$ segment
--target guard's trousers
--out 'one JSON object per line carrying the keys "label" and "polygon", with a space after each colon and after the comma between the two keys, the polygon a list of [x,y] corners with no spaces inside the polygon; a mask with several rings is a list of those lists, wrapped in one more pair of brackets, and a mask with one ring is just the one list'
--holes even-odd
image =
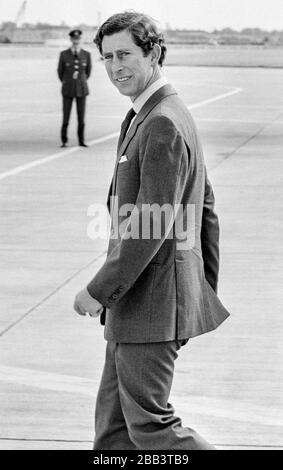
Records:
{"label": "guard's trousers", "polygon": [[78,140],[80,144],[84,143],[84,137],[85,119],[86,97],[63,97],[63,121],[61,131],[61,137],[62,143],[67,143],[68,139],[67,133],[73,101],[75,98],[76,102],[78,123],[77,134],[78,132]]}

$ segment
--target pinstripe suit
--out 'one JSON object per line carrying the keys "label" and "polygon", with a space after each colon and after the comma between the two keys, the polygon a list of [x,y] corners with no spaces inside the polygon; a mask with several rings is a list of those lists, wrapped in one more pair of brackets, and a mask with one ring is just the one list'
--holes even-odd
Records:
{"label": "pinstripe suit", "polygon": [[[190,204],[195,206],[195,223],[191,227],[191,220],[183,213],[186,232],[194,231],[194,246],[188,250],[186,245],[178,246],[179,236],[175,229],[176,219],[171,227],[172,238],[167,237],[169,227],[161,223],[161,238],[128,238],[119,233],[117,238],[110,239],[105,263],[87,286],[89,293],[106,307],[105,334],[107,345],[105,365],[96,403],[96,433],[94,446],[95,450],[142,449],[165,450],[213,450],[212,446],[192,429],[183,426],[181,420],[174,415],[174,409],[168,401],[174,373],[174,362],[181,346],[185,345],[189,338],[202,334],[217,328],[229,315],[216,294],[219,268],[219,229],[218,218],[214,211],[214,197],[204,163],[200,142],[191,116],[173,88],[166,84],[151,96],[136,117],[124,139],[125,131],[122,127],[113,179],[109,190],[108,204],[112,217],[112,234],[115,230],[113,196],[118,196],[118,209],[129,203],[136,208],[126,214],[118,213],[118,226],[125,226],[124,232],[138,226],[146,204]],[[155,223],[155,215],[151,215],[150,222]]]}

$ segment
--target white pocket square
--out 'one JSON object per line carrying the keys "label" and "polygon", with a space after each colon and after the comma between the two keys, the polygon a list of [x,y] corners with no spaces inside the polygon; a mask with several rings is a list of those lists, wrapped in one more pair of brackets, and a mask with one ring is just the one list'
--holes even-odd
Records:
{"label": "white pocket square", "polygon": [[121,163],[127,161],[128,161],[128,159],[126,155],[125,155],[121,156],[121,157],[119,161],[119,163]]}

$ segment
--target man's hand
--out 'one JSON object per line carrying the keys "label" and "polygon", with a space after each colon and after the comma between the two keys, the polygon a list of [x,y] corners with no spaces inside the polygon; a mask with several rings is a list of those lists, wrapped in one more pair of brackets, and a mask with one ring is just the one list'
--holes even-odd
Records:
{"label": "man's hand", "polygon": [[77,294],[74,304],[74,310],[79,314],[85,316],[87,312],[92,317],[97,317],[102,313],[103,307],[100,303],[89,294],[86,288],[85,288]]}

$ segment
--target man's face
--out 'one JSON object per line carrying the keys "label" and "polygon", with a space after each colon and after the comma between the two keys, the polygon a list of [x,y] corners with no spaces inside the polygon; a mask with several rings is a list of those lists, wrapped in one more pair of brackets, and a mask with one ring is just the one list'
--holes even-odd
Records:
{"label": "man's face", "polygon": [[140,95],[147,86],[152,76],[153,70],[151,53],[145,57],[142,49],[135,44],[130,33],[125,30],[109,36],[104,36],[102,43],[102,50],[106,68],[109,77],[113,84],[117,87],[121,94],[129,96],[133,99]]}
{"label": "man's face", "polygon": [[76,48],[79,48],[80,46],[81,41],[80,37],[75,37],[71,38],[72,45]]}

